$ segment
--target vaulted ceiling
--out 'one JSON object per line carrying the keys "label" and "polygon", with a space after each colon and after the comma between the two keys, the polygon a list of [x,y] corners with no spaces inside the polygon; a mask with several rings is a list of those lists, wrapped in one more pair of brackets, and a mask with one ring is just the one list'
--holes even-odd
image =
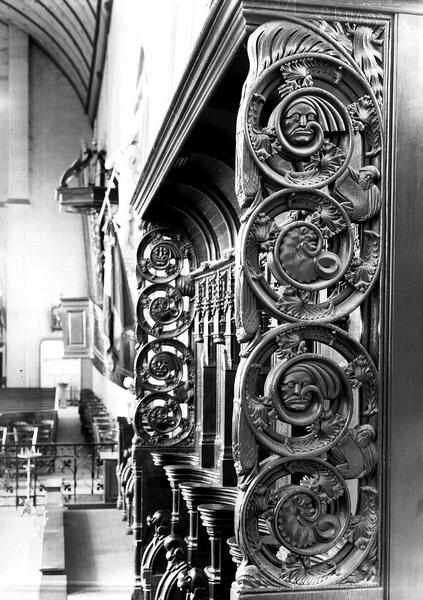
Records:
{"label": "vaulted ceiling", "polygon": [[54,61],[71,83],[89,115],[93,118],[96,108],[104,63],[107,36],[112,5],[112,0],[0,0],[0,21],[10,24],[27,32],[34,44],[38,46]]}

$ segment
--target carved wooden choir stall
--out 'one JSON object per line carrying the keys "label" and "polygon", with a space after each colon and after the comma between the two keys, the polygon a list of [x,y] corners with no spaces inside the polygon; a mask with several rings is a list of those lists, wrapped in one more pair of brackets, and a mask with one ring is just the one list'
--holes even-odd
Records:
{"label": "carved wooden choir stall", "polygon": [[[380,520],[381,470],[381,407],[378,370],[381,359],[382,309],[379,278],[385,233],[384,200],[386,185],[383,124],[386,120],[384,62],[390,38],[390,18],[341,12],[323,17],[279,11],[279,17],[272,20],[262,16],[251,28],[248,41],[249,70],[243,87],[236,128],[236,153],[231,191],[218,195],[220,169],[214,169],[214,195],[210,185],[204,201],[204,149],[196,148],[193,133],[143,217],[142,238],[137,251],[137,355],[135,363],[136,404],[132,449],[120,463],[120,502],[134,534],[135,599],[167,600],[210,598],[215,600],[304,598],[302,590],[322,591],[306,598],[341,598],[338,592],[349,590],[348,598],[382,599]],[[210,149],[210,165],[217,158]],[[214,119],[211,106],[206,119]]]}

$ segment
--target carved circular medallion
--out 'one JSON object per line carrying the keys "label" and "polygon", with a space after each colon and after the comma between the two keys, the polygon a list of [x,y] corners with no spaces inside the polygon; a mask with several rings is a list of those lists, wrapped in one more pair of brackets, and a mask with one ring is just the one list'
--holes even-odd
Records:
{"label": "carved circular medallion", "polygon": [[137,393],[144,389],[146,390],[166,392],[176,388],[184,381],[192,381],[194,376],[193,361],[193,356],[190,350],[180,341],[171,339],[168,340],[160,338],[143,346],[137,356],[135,363],[135,371],[137,379]]}
{"label": "carved circular medallion", "polygon": [[[290,187],[301,186],[312,188],[327,185],[340,176],[347,166],[353,152],[353,133],[351,119],[346,107],[331,92],[315,87],[304,87],[290,92],[273,107],[273,97],[265,101],[261,93],[253,92],[247,106],[248,140],[251,153],[258,167],[263,173],[277,184]],[[264,116],[270,111],[269,117]]]}
{"label": "carved circular medallion", "polygon": [[191,289],[186,290],[166,284],[153,284],[144,290],[139,296],[137,306],[137,316],[139,327],[146,333],[153,336],[166,338],[178,336],[190,326],[194,316],[194,300],[192,295],[186,295],[184,292],[188,292],[191,294]]}
{"label": "carved circular medallion", "polygon": [[279,186],[288,187],[320,188],[332,183],[343,175],[353,154],[355,133],[365,131],[366,156],[372,156],[379,151],[381,138],[378,107],[367,86],[349,66],[330,56],[323,57],[309,53],[306,57],[295,55],[274,62],[255,81],[246,100],[244,118],[246,142],[252,157],[260,172]]}
{"label": "carved circular medallion", "polygon": [[190,243],[179,234],[170,229],[164,228],[158,228],[150,231],[143,237],[138,247],[137,254],[137,264],[140,274],[144,279],[154,283],[166,283],[171,281],[179,275],[186,265],[188,271],[194,265],[194,252]]}
{"label": "carved circular medallion", "polygon": [[165,446],[174,445],[184,440],[191,434],[193,426],[193,414],[192,407],[185,403],[181,403],[177,397],[163,392],[147,394],[143,399],[141,399],[135,410],[134,419],[134,428],[136,433],[141,439],[144,444]]}
{"label": "carved circular medallion", "polygon": [[263,579],[262,584],[309,587],[334,584],[340,581],[352,572],[362,560],[373,544],[377,530],[376,505],[376,490],[363,486],[360,491],[361,496],[360,509],[357,514],[351,515],[351,504],[348,489],[343,478],[335,467],[318,458],[296,460],[272,457],[263,463],[261,471],[252,482],[242,501],[238,519],[242,544],[250,561],[259,567]]}
{"label": "carved circular medallion", "polygon": [[350,220],[346,211],[337,200],[319,190],[297,190],[277,191],[255,208],[241,228],[241,264],[251,287],[261,304],[276,318],[291,321],[332,321],[348,315],[364,300],[377,279],[380,267],[379,229],[370,225],[359,238],[354,236]]}
{"label": "carved circular medallion", "polygon": [[[244,414],[256,438],[273,453],[293,458],[317,456],[331,449],[346,433],[352,417],[354,405],[352,389],[360,385],[365,408],[363,414],[370,415],[377,411],[377,373],[372,361],[362,346],[336,327],[321,325],[285,325],[276,328],[265,334],[246,360],[240,378],[240,391]],[[307,352],[307,346],[320,344],[320,354]],[[273,365],[264,379],[262,374],[269,364]]]}

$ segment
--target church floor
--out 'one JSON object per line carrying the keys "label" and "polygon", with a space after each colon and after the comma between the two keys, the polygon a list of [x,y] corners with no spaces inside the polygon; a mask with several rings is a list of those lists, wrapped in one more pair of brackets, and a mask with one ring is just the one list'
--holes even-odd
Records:
{"label": "church floor", "polygon": [[0,512],[0,598],[10,600],[38,600],[40,573],[38,569],[40,560],[43,522],[43,511],[39,508],[39,515],[28,515],[20,516],[20,509],[9,507],[1,507]]}
{"label": "church floor", "polygon": [[[127,536],[119,514],[115,509],[88,508],[76,510],[69,509],[65,512],[64,521],[66,568],[68,583],[68,598],[75,600],[98,600],[102,599],[127,600],[131,597],[132,569],[132,536]],[[38,506],[36,515],[20,515],[22,509],[3,505],[0,509],[0,600],[38,600],[40,577],[39,568],[41,553],[44,507]],[[69,407],[59,411],[58,443],[68,442],[79,443],[83,441],[76,407]]]}
{"label": "church floor", "polygon": [[128,600],[131,594],[132,570],[132,536],[125,535],[125,529],[117,511],[113,509],[90,509],[88,510],[68,510],[65,514],[64,524],[65,528],[65,561],[68,580],[68,597],[77,600],[96,600],[96,598],[113,598],[117,600]]}

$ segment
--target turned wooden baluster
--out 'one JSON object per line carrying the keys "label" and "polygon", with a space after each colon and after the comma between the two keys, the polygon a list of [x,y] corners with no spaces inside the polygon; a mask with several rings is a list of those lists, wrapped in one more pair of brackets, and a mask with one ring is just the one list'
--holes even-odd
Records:
{"label": "turned wooden baluster", "polygon": [[219,474],[210,470],[202,469],[195,465],[173,465],[164,465],[164,469],[170,484],[172,492],[172,503],[171,528],[172,530],[172,523],[177,523],[180,519],[180,501],[181,495],[180,488],[180,484],[188,481],[206,484],[218,484]]}
{"label": "turned wooden baluster", "polygon": [[230,586],[233,578],[235,569],[230,557],[226,543],[223,545],[222,541],[226,541],[226,539],[234,533],[234,504],[202,504],[197,507],[203,524],[206,528],[210,540],[211,548],[211,565],[205,569],[207,575],[210,583],[210,600],[220,600],[229,597]]}
{"label": "turned wooden baluster", "polygon": [[127,505],[125,500],[126,498],[126,488],[130,479],[132,476],[132,456],[127,456],[126,463],[121,472],[120,490],[122,501],[122,513],[121,515],[122,521],[126,521],[128,516],[127,511]]}
{"label": "turned wooden baluster", "polygon": [[[143,600],[147,600],[155,598],[155,593],[161,577],[165,574],[165,567],[163,567],[164,543],[167,534],[155,537],[146,548],[143,556],[141,570],[141,582],[143,593]],[[193,465],[198,464],[198,457],[192,454],[173,453],[167,452],[158,451],[150,453],[155,467],[163,467],[168,464],[189,465]],[[176,512],[172,511],[175,513],[172,525],[172,531],[177,534],[181,535],[182,529],[177,527],[179,524],[176,518]],[[165,513],[169,514],[168,511],[163,511],[159,510],[154,514]],[[169,532],[170,530],[170,514],[169,516]]]}
{"label": "turned wooden baluster", "polygon": [[192,566],[198,566],[203,565],[208,558],[210,553],[207,547],[207,551],[200,547],[199,540],[198,515],[198,506],[207,502],[220,503],[231,503],[235,502],[237,495],[237,488],[204,485],[197,483],[190,482],[180,484],[180,490],[188,509],[189,517],[189,532],[186,539],[187,545],[187,562]]}

